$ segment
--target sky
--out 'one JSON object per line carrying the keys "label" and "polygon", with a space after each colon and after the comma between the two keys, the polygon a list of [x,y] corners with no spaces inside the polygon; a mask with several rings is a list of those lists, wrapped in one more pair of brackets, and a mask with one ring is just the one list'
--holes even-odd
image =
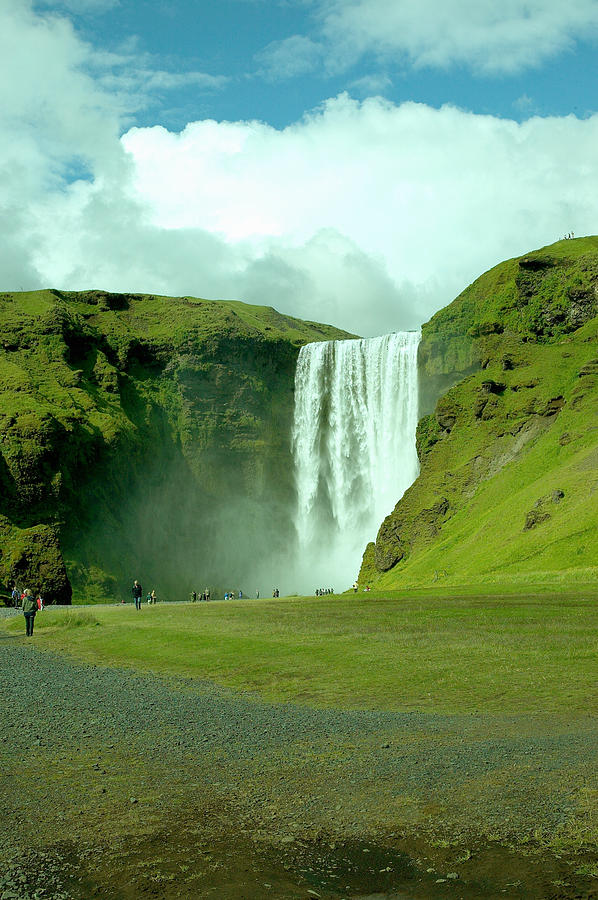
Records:
{"label": "sky", "polygon": [[0,290],[97,289],[246,300],[367,336],[418,327],[485,270],[502,261],[563,237],[598,233],[598,0],[280,0],[1,0],[0,11]]}

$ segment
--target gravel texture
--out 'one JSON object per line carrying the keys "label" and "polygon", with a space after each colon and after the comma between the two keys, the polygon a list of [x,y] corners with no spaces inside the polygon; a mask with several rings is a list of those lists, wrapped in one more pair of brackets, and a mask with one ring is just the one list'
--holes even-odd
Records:
{"label": "gravel texture", "polygon": [[519,840],[541,828],[549,835],[583,814],[584,791],[595,785],[598,726],[595,720],[560,721],[526,717],[453,716],[321,710],[287,704],[266,704],[258,699],[190,681],[170,682],[156,677],[74,663],[61,656],[39,651],[20,637],[0,634],[0,700],[2,707],[0,762],[5,784],[0,795],[0,842],[5,860],[4,882],[0,877],[0,900],[76,896],[65,886],[70,864],[68,853],[62,851],[61,882],[53,879],[50,856],[42,886],[36,885],[26,858],[27,846],[57,846],[66,840],[76,847],[156,829],[174,815],[206,816],[211,808],[225,809],[240,832],[279,848],[326,833],[351,838],[388,833],[400,827],[431,828],[438,834],[474,834]]}

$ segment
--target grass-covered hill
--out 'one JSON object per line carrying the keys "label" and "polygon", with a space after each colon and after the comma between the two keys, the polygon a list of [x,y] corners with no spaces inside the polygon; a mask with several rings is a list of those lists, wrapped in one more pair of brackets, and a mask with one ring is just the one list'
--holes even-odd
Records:
{"label": "grass-covered hill", "polygon": [[265,546],[272,550],[289,539],[288,505],[292,490],[289,461],[294,372],[299,347],[306,342],[349,336],[330,327],[291,319],[270,308],[189,298],[48,290],[0,294],[0,593],[13,583],[43,591],[49,601],[69,602],[73,588],[77,598],[107,598],[129,589],[130,580],[141,575],[146,586],[171,595],[185,596],[189,588],[237,577]]}
{"label": "grass-covered hill", "polygon": [[598,236],[560,242],[506,262],[484,274],[423,327],[419,356],[420,396],[423,416],[418,425],[417,442],[421,468],[419,477],[383,523],[375,541],[366,548],[359,580],[382,589],[435,582],[522,584],[550,580],[583,582],[595,578],[598,562]]}

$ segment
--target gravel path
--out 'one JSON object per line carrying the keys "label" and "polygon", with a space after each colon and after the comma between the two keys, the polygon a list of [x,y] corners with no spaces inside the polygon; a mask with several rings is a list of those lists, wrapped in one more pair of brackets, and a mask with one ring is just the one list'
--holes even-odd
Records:
{"label": "gravel path", "polygon": [[[520,837],[539,828],[551,833],[583,813],[583,791],[596,780],[597,723],[589,720],[570,722],[528,719],[316,710],[288,704],[274,705],[207,685],[184,681],[177,685],[156,677],[74,663],[0,632],[0,701],[2,705],[0,764],[7,789],[0,792],[0,846],[6,851],[34,834],[46,844],[68,840],[78,845],[105,840],[108,821],[111,840],[157,828],[184,809],[200,817],[213,808],[225,809],[241,832],[279,847],[326,833],[350,838],[436,823],[437,831]],[[0,881],[0,900],[38,896],[29,882],[18,882],[19,867],[13,860],[4,884]]]}

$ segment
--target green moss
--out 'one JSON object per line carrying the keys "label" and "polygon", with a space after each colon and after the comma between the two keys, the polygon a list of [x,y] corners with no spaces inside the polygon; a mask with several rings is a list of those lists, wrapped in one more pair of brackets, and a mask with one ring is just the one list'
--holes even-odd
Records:
{"label": "green moss", "polygon": [[424,414],[418,426],[417,443],[422,473],[381,527],[375,544],[376,576],[371,571],[372,551],[368,548],[360,581],[373,581],[380,589],[442,581],[448,585],[482,581],[525,584],[527,579],[578,577],[575,573],[594,573],[598,551],[598,514],[594,496],[594,473],[598,465],[598,368],[595,349],[598,336],[598,237],[565,241],[505,263],[486,273],[423,327],[419,360]]}
{"label": "green moss", "polygon": [[[245,514],[247,527],[264,528],[264,542],[288,538],[277,510],[293,491],[287,462],[294,370],[299,347],[309,341],[350,336],[325,325],[301,322],[267,307],[199,299],[89,292],[40,291],[0,295],[0,513],[6,526],[1,533],[0,584],[24,580],[43,589],[49,599],[66,599],[68,592],[63,557],[78,599],[102,599],[128,589],[129,579],[142,570],[161,593],[187,592],[187,578],[214,579],[225,565],[234,577],[243,564],[242,551],[218,560],[215,537],[236,527]],[[268,521],[250,513],[249,498],[269,509]]]}

